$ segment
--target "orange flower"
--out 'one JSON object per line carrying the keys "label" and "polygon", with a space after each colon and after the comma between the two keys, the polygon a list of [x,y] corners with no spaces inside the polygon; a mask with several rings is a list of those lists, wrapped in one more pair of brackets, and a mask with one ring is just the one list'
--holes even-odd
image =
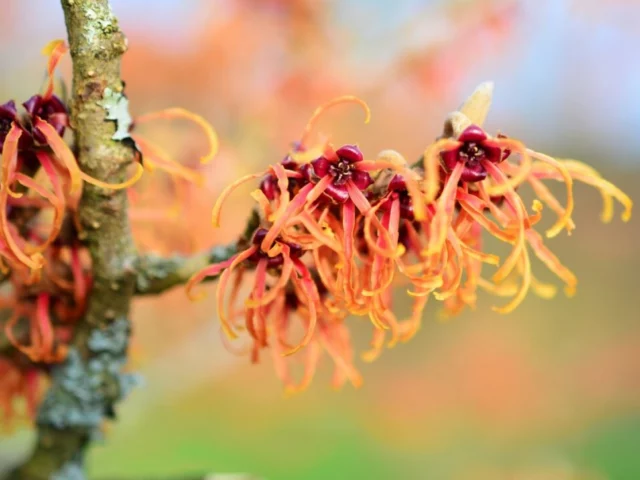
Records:
{"label": "orange flower", "polygon": [[[613,214],[612,198],[618,199],[624,205],[623,220],[628,221],[631,215],[632,202],[626,195],[588,166],[575,161],[561,161],[526,147],[523,143],[500,135],[491,138],[481,127],[490,106],[493,87],[489,82],[481,85],[459,110],[451,114],[447,120],[443,137],[428,147],[424,156],[425,181],[424,186],[426,201],[435,205],[435,214],[429,226],[429,238],[425,252],[426,264],[432,267],[437,264],[449,238],[460,238],[459,218],[470,219],[497,238],[514,246],[488,283],[473,273],[473,282],[499,295],[513,297],[506,305],[494,309],[502,313],[508,313],[518,306],[531,288],[543,296],[551,296],[553,287],[538,282],[532,274],[530,251],[565,283],[565,291],[569,296],[574,293],[577,282],[575,277],[544,244],[543,238],[534,228],[540,219],[544,203],[559,216],[553,226],[546,231],[546,238],[557,236],[563,229],[570,233],[575,226],[571,217],[574,205],[573,182],[577,180],[592,185],[601,190],[605,203],[604,220],[609,221]],[[562,205],[541,180],[546,179],[562,181],[566,187],[566,205]],[[517,190],[525,184],[529,184],[538,198],[529,212]],[[465,250],[481,241],[479,229],[475,228],[474,233],[460,244]],[[475,255],[476,261],[491,263],[492,258]],[[516,287],[510,281],[521,276],[520,285]],[[489,212],[495,221],[487,217]]]}
{"label": "orange flower", "polygon": [[[58,237],[66,208],[75,211],[80,196],[83,181],[103,188],[114,189],[127,188],[138,180],[142,173],[142,167],[137,164],[138,170],[132,178],[120,184],[111,184],[95,179],[81,171],[71,150],[62,137],[69,124],[67,108],[62,100],[53,93],[53,77],[57,64],[67,50],[65,43],[59,39],[48,44],[43,51],[49,58],[47,69],[48,75],[43,95],[36,94],[24,103],[25,115],[20,116],[14,102],[10,101],[0,106],[0,143],[2,150],[0,201],[0,258],[4,258],[10,265],[23,265],[35,272],[44,266],[42,253]],[[55,213],[49,234],[40,244],[32,244],[30,238],[23,238],[10,224],[10,209],[27,204],[24,190],[31,190],[47,201],[41,208],[52,207]],[[51,188],[46,187],[34,180],[34,175],[42,167]],[[14,189],[14,185],[19,185],[20,191]]]}
{"label": "orange flower", "polygon": [[[352,354],[345,323],[348,314],[368,315],[378,329],[393,329],[392,343],[400,339],[400,326],[391,312],[390,297],[397,256],[400,203],[396,202],[399,193],[386,193],[369,198],[376,173],[386,169],[402,174],[403,206],[411,211],[412,218],[422,219],[426,211],[420,197],[418,176],[398,154],[386,153],[368,162],[356,145],[346,145],[334,150],[325,140],[318,145],[309,144],[310,132],[320,115],[332,106],[348,102],[361,105],[369,116],[368,106],[351,95],[333,100],[316,109],[293,150],[280,162],[270,166],[266,172],[246,176],[228,186],[221,194],[213,209],[213,224],[219,226],[221,209],[227,196],[241,184],[262,177],[259,186],[252,194],[258,205],[260,224],[253,235],[250,246],[242,245],[241,252],[227,261],[211,265],[192,277],[186,290],[191,294],[193,286],[208,276],[221,275],[217,291],[218,312],[224,332],[233,339],[239,330],[246,329],[253,339],[253,358],[257,360],[259,349],[269,346],[279,355],[292,355],[303,347],[309,348],[304,379],[308,378],[323,347],[338,366],[336,385],[347,379],[357,386],[361,380],[352,364]],[[255,269],[252,291],[242,310],[236,316],[225,307],[225,290],[234,271],[236,275],[234,285],[239,285],[248,268]],[[283,322],[281,313],[286,310],[287,315],[302,319],[306,334],[295,347],[284,341],[289,330],[289,321]],[[288,389],[292,389],[293,382],[288,376],[286,359],[275,365]],[[383,205],[391,205],[381,219],[376,214]],[[229,305],[233,305],[238,287],[232,290]],[[409,191],[418,198],[411,203]],[[244,325],[237,324],[238,317],[244,318]]]}
{"label": "orange flower", "polygon": [[[221,275],[217,291],[218,313],[224,330],[231,339],[246,329],[252,338],[252,359],[257,362],[261,348],[271,347],[278,374],[289,392],[306,386],[313,375],[322,347],[333,357],[339,377],[359,386],[361,379],[353,365],[347,327],[350,315],[367,316],[375,328],[370,349],[361,355],[366,362],[376,359],[384,347],[411,339],[419,329],[427,301],[432,295],[443,303],[449,316],[467,307],[475,308],[478,287],[511,300],[495,310],[506,313],[516,308],[530,289],[547,299],[555,293],[555,287],[538,281],[531,272],[531,252],[565,282],[568,295],[575,291],[576,279],[545,245],[535,228],[542,218],[543,202],[559,216],[545,236],[554,237],[562,230],[572,231],[573,180],[580,180],[599,187],[605,199],[604,221],[612,217],[612,198],[618,198],[627,208],[622,218],[630,217],[631,200],[588,167],[573,161],[559,161],[530,149],[520,142],[501,135],[492,138],[481,128],[491,101],[492,84],[484,84],[446,122],[444,136],[427,148],[420,164],[410,166],[399,152],[386,149],[374,160],[366,161],[359,147],[349,144],[336,149],[325,141],[310,146],[309,134],[315,121],[328,107],[351,101],[367,107],[353,96],[338,97],[317,109],[294,148],[281,162],[271,165],[266,172],[246,176],[225,188],[213,208],[213,224],[219,226],[222,205],[230,192],[243,183],[263,177],[252,196],[257,202],[258,221],[249,246],[244,238],[238,244],[240,252],[228,260],[207,267],[190,279],[188,292],[205,277]],[[399,320],[394,312],[392,298],[397,284],[409,285],[408,293],[413,302],[410,318]],[[505,261],[484,249],[483,230],[513,246]],[[303,378],[297,386],[290,374],[287,356],[306,346]],[[247,270],[254,270],[252,289],[243,307],[235,311],[233,306]],[[548,190],[542,179],[560,180],[566,185],[567,197],[564,207]],[[292,318],[301,319],[305,335],[295,347],[288,344]],[[524,183],[530,184],[538,197],[529,212],[517,191]],[[484,264],[498,267],[490,282],[482,277]],[[225,289],[235,274],[229,305],[225,307]]]}
{"label": "orange flower", "polygon": [[[84,314],[91,278],[83,264],[79,244],[65,245],[56,240],[56,244],[48,249],[44,272],[37,284],[29,283],[25,277],[27,273],[18,269],[13,271],[10,279],[12,287],[11,295],[4,299],[4,303],[12,309],[12,314],[4,326],[4,334],[16,349],[28,357],[33,362],[56,363],[64,359],[66,355],[66,345],[71,339],[73,325]],[[28,329],[24,328],[28,321]]]}

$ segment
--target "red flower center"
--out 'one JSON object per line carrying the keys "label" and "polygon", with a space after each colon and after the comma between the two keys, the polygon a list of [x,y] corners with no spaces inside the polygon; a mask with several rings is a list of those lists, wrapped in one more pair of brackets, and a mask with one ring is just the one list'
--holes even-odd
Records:
{"label": "red flower center", "polygon": [[373,180],[367,171],[358,169],[358,164],[363,161],[363,155],[357,146],[353,145],[345,145],[332,153],[321,157],[311,162],[311,168],[313,172],[307,171],[310,180],[316,183],[322,178],[328,177],[332,180],[324,192],[328,197],[338,203],[345,203],[349,197],[347,186],[348,182],[352,181],[357,188],[362,191],[366,190],[373,182]]}
{"label": "red flower center", "polygon": [[8,132],[11,126],[11,124],[13,120],[5,117],[0,117],[0,136],[5,136]]}
{"label": "red flower center", "polygon": [[338,162],[332,163],[329,167],[329,174],[333,176],[333,184],[338,186],[343,185],[350,179],[355,166],[354,163],[347,159],[343,158],[339,158]]}
{"label": "red flower center", "polygon": [[484,149],[478,143],[474,142],[466,142],[461,146],[459,151],[460,161],[464,161],[468,167],[472,167],[480,163],[486,156]]}
{"label": "red flower center", "polygon": [[479,127],[475,125],[471,125],[462,132],[458,138],[460,145],[453,149],[441,153],[442,164],[447,173],[452,171],[458,163],[462,162],[465,167],[461,176],[461,181],[471,183],[480,181],[485,179],[487,175],[483,162],[488,161],[494,163],[498,163],[504,159],[499,146],[487,137],[486,133]]}

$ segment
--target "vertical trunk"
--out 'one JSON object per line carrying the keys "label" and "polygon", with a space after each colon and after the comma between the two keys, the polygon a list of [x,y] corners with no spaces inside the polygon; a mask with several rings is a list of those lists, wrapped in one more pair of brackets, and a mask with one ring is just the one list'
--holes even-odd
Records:
{"label": "vertical trunk", "polygon": [[[93,285],[86,314],[80,323],[67,360],[53,370],[52,384],[40,408],[37,419],[38,441],[32,456],[13,473],[13,478],[43,479],[56,478],[83,478],[84,453],[92,438],[98,434],[103,421],[114,415],[114,405],[126,392],[133,378],[121,372],[126,360],[130,324],[129,315],[131,299],[134,292],[136,253],[127,216],[127,200],[125,191],[111,191],[85,184],[79,214],[83,228],[81,238],[88,248],[92,259]],[[125,143],[113,139],[115,134],[125,132],[129,121],[120,73],[121,56],[126,51],[127,43],[107,0],[62,0],[73,64],[73,85],[70,100],[71,118],[79,167],[93,177],[110,182],[122,182],[134,156],[132,148]]]}

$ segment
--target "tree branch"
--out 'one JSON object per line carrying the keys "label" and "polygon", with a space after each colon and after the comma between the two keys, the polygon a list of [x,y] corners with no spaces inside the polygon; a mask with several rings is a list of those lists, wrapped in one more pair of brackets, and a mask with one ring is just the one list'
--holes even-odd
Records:
{"label": "tree branch", "polygon": [[[85,450],[104,420],[114,416],[114,405],[127,391],[132,381],[131,377],[121,373],[126,357],[130,329],[129,312],[131,299],[135,289],[136,253],[127,217],[127,200],[125,191],[109,191],[85,184],[79,212],[83,228],[82,236],[91,254],[94,281],[85,317],[80,321],[67,360],[53,370],[51,387],[42,403],[37,417],[38,441],[32,456],[13,474],[12,478],[44,479],[53,478],[82,478]],[[80,169],[93,177],[110,182],[122,182],[135,153],[126,142],[112,140],[120,124],[126,123],[126,100],[120,75],[120,58],[127,48],[127,43],[110,8],[108,0],[62,0],[73,65],[73,83],[71,101],[71,123],[74,131]],[[110,112],[115,105],[122,116],[115,119]]]}
{"label": "tree branch", "polygon": [[[248,244],[260,223],[260,215],[257,210],[253,210],[247,221],[244,231],[238,242],[224,246],[216,246],[211,249],[192,256],[184,256],[178,255],[166,258],[151,254],[140,257],[137,266],[136,295],[158,294],[177,286],[187,283],[190,277],[209,264],[221,262],[228,259]],[[217,277],[208,277],[202,281],[214,281]]]}
{"label": "tree branch", "polygon": [[[228,259],[237,252],[236,243],[226,246],[219,246],[192,256],[177,255],[172,257],[166,258],[151,254],[140,256],[137,268],[136,287],[135,295],[150,295],[162,293],[176,286],[185,284],[189,279],[193,275],[203,268],[212,263],[217,263]],[[213,280],[218,277],[208,277],[205,281]]]}

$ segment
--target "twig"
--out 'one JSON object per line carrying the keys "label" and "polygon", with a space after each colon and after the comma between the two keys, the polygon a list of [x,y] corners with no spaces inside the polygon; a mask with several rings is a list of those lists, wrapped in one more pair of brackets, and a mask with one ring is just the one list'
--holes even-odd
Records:
{"label": "twig", "polygon": [[[162,293],[176,286],[185,284],[190,277],[208,264],[220,262],[228,259],[237,252],[236,243],[228,246],[220,246],[193,256],[184,256],[178,255],[167,258],[151,254],[141,256],[138,263],[136,282],[136,295],[150,295]],[[210,277],[204,280],[214,280],[216,277]]]}
{"label": "twig", "polygon": [[[190,256],[176,256],[165,258],[150,254],[139,257],[137,268],[136,288],[135,295],[141,295],[158,294],[179,285],[185,284],[191,276],[207,265],[223,261],[228,259],[249,242],[260,223],[260,216],[258,210],[253,210],[246,223],[245,229],[238,242],[225,246],[218,246],[204,252]],[[218,277],[207,277],[203,281],[213,281]]]}

